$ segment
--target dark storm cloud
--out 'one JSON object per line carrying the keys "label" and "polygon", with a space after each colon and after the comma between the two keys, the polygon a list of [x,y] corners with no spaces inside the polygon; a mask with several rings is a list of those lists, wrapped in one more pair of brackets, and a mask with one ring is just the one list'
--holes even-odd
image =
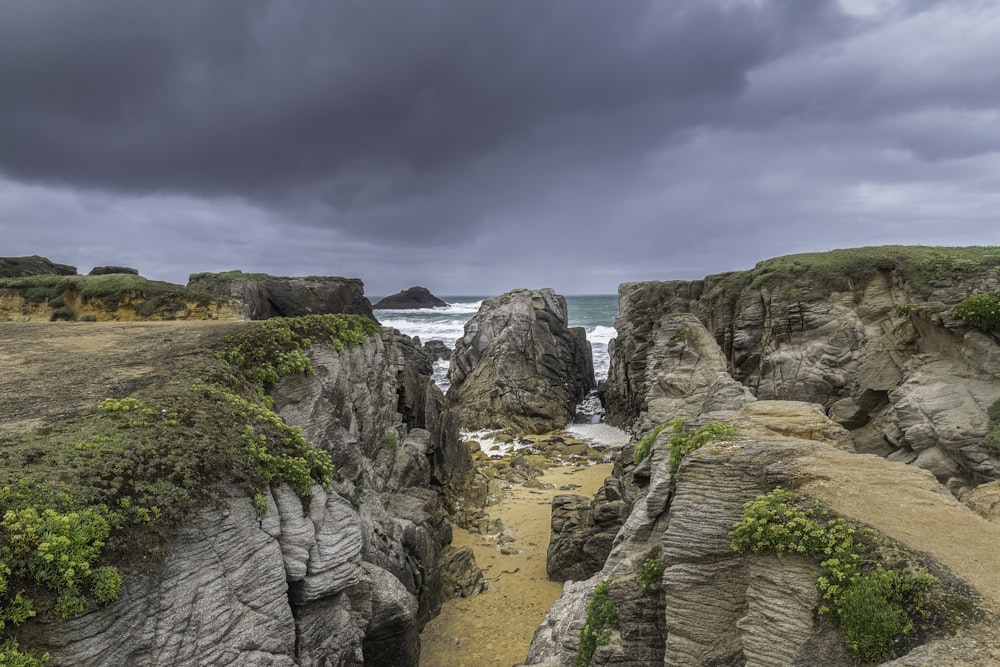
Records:
{"label": "dark storm cloud", "polygon": [[[452,190],[455,178],[489,186],[491,179],[506,179],[510,164],[491,165],[491,155],[539,162],[541,170],[574,161],[621,157],[694,123],[702,122],[743,90],[747,71],[807,38],[823,38],[836,14],[824,2],[716,3],[698,1],[617,3],[571,0],[492,2],[267,2],[259,1],[138,3],[127,0],[52,3],[24,0],[6,4],[0,30],[0,88],[7,92],[0,119],[0,167],[13,178],[117,190],[240,195],[265,201],[317,201],[339,212],[342,223],[364,229],[394,216],[385,207]],[[435,224],[467,224],[483,193],[470,189],[470,202],[449,195],[416,215]]]}
{"label": "dark storm cloud", "polygon": [[287,274],[337,274],[364,277],[372,293],[389,293],[414,283],[488,291],[549,284],[569,292],[610,291],[623,280],[703,276],[783,253],[878,243],[1000,243],[994,219],[1000,182],[1000,21],[993,0],[438,0],[408,1],[124,0],[5,0],[0,25],[0,227],[9,254],[40,252],[76,264],[129,262],[176,281],[191,271],[241,268]]}

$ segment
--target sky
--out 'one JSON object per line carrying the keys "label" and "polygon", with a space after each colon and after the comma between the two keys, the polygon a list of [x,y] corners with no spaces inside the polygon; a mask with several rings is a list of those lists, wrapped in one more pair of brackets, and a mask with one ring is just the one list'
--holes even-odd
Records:
{"label": "sky", "polygon": [[75,0],[3,0],[0,44],[0,256],[43,255],[86,272],[96,265],[132,265],[146,277],[184,284],[192,272],[238,270],[288,276],[323,275],[362,278],[368,295],[386,295],[417,284],[443,295],[493,295],[516,288],[551,287],[564,294],[610,294],[623,282],[698,278],[791,253],[880,244],[1000,245],[1000,9],[994,0],[261,0]]}

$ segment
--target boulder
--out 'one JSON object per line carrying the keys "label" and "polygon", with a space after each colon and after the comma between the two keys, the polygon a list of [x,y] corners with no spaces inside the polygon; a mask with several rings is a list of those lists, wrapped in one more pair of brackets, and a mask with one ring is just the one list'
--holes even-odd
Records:
{"label": "boulder", "polygon": [[0,257],[0,278],[51,274],[60,275],[77,275],[77,268],[73,266],[54,263],[44,257],[36,255],[21,257]]}
{"label": "boulder", "polygon": [[423,344],[424,351],[435,361],[440,360],[450,360],[452,352],[452,350],[445,342],[438,340],[430,340]]}
{"label": "boulder", "polygon": [[549,289],[536,290],[518,290],[484,301],[478,313],[466,324],[464,336],[458,340],[450,362],[448,404],[456,413],[463,429],[507,428],[526,433],[540,433],[563,428],[572,418],[576,405],[595,385],[591,350],[582,327],[569,328],[566,299]]}
{"label": "boulder", "polygon": [[445,599],[449,599],[470,597],[479,593],[487,588],[487,584],[479,567],[476,562],[472,547],[465,546],[460,548],[448,547],[442,555],[441,559],[442,591]]}
{"label": "boulder", "polygon": [[448,303],[431,294],[429,290],[421,286],[415,286],[384,298],[374,305],[374,309],[422,309],[442,307],[447,307]]}
{"label": "boulder", "polygon": [[117,274],[123,274],[138,275],[139,273],[137,269],[129,267],[119,266],[96,266],[90,271],[88,275],[95,276]]}
{"label": "boulder", "polygon": [[192,274],[187,285],[190,289],[235,298],[245,304],[247,317],[254,320],[267,319],[271,317],[291,317],[312,314],[344,313],[361,315],[374,320],[371,304],[364,295],[363,283],[360,279],[335,277],[279,277],[262,274],[244,274],[238,270],[224,273],[206,273]]}

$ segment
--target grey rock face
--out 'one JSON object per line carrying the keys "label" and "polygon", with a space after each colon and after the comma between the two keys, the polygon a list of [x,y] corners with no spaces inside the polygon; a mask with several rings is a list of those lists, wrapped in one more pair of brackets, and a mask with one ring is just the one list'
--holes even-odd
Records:
{"label": "grey rock face", "polygon": [[[120,601],[53,626],[33,625],[31,646],[52,652],[54,665],[145,665],[324,666],[332,665],[401,666],[418,664],[420,628],[439,610],[443,594],[439,563],[444,549],[451,542],[451,529],[438,492],[428,487],[463,475],[470,465],[467,450],[459,445],[453,422],[443,414],[443,397],[427,375],[421,387],[419,360],[412,355],[413,342],[389,331],[341,352],[319,345],[309,351],[315,375],[285,378],[274,391],[275,409],[337,460],[339,477],[329,490],[314,484],[306,504],[285,484],[269,490],[267,512],[258,518],[249,498],[234,487],[221,508],[203,508],[171,541],[167,561],[153,574],[126,578]],[[441,453],[454,440],[455,453]]]}
{"label": "grey rock face", "polygon": [[[850,430],[857,450],[891,457],[929,470],[957,496],[989,479],[1000,478],[1000,462],[982,447],[988,424],[985,410],[1000,394],[1000,341],[948,317],[949,307],[972,293],[998,288],[995,278],[973,273],[924,292],[915,290],[892,271],[882,271],[850,292],[834,292],[802,302],[773,287],[744,285],[731,275],[710,276],[703,281],[625,284],[619,289],[618,337],[610,344],[611,363],[609,378],[602,388],[609,422],[641,432],[674,414],[695,411],[701,390],[727,378],[713,379],[714,370],[727,371],[758,399],[805,400],[823,405],[834,419]],[[702,330],[722,348],[719,356],[707,353]],[[899,304],[916,304],[905,317],[895,312]],[[729,384],[728,401],[740,401],[739,390]],[[725,396],[725,392],[708,391],[709,396]],[[676,379],[686,372],[687,384]]]}
{"label": "grey rock face", "polygon": [[458,341],[450,363],[448,400],[463,427],[472,429],[493,427],[510,428],[529,433],[539,433],[564,427],[572,418],[576,405],[595,385],[591,351],[583,329],[567,327],[568,317],[566,300],[549,289],[536,290],[517,290],[483,302],[479,312],[466,324],[464,336]]}
{"label": "grey rock face", "polygon": [[122,266],[96,266],[87,274],[92,276],[116,274],[125,274],[138,275],[138,270],[134,268]]}
{"label": "grey rock face", "polygon": [[286,277],[247,275],[233,272],[234,277],[220,279],[218,274],[194,274],[186,285],[191,289],[234,298],[245,303],[248,318],[255,320],[266,319],[272,317],[290,317],[318,313],[322,314],[333,313],[356,314],[375,320],[370,302],[364,295],[363,283],[359,279],[336,277]]}
{"label": "grey rock face", "polygon": [[552,500],[551,538],[547,551],[546,570],[550,579],[557,581],[586,579],[600,570],[611,550],[615,537],[628,515],[629,506],[623,497],[622,481],[610,476],[593,500],[577,495],[559,495]]}
{"label": "grey rock face", "polygon": [[474,554],[470,546],[460,548],[448,547],[441,558],[442,584],[442,591],[445,599],[463,598],[478,594],[487,588],[487,584],[479,567],[476,563]]}
{"label": "grey rock face", "polygon": [[[676,488],[668,503],[651,499],[654,487],[669,484],[664,437],[654,445],[648,477],[637,468],[633,474],[640,492],[603,568],[588,580],[566,582],[563,594],[538,626],[525,665],[573,666],[588,601],[599,581],[610,582],[609,596],[617,603],[620,622],[607,646],[599,647],[591,664],[664,665],[853,665],[853,661],[841,637],[829,622],[816,616],[815,563],[804,559],[733,553],[728,530],[743,516],[742,504],[778,484],[789,487],[793,480],[811,480],[800,488],[846,516],[872,525],[911,548],[929,547],[926,538],[961,528],[963,538],[988,551],[997,534],[996,526],[972,514],[939,488],[926,472],[844,449],[845,431],[824,417],[820,407],[797,402],[763,401],[747,405],[739,411],[712,415],[734,424],[740,434],[732,442],[709,444],[684,458],[677,473]],[[948,656],[958,665],[988,663],[997,643],[996,629],[981,629],[974,646],[967,640],[960,651],[946,640],[913,653]],[[929,552],[953,569],[966,561],[961,545],[944,536]],[[984,595],[996,600],[1000,579],[972,562],[962,575],[976,577]],[[654,556],[664,564],[663,576],[644,592],[637,586],[643,562]],[[885,506],[867,499],[890,496],[899,503],[895,510],[909,518],[885,520]],[[912,532],[917,524],[926,526],[919,535]],[[895,664],[922,664],[902,659]]]}

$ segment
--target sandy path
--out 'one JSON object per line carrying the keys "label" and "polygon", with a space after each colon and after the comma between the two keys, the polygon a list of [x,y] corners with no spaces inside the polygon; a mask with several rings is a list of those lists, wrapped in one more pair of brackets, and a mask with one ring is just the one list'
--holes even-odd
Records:
{"label": "sandy path", "polygon": [[[477,596],[445,602],[440,615],[427,624],[422,635],[421,667],[509,667],[524,660],[534,631],[562,590],[562,584],[548,580],[545,569],[546,553],[550,534],[551,500],[556,495],[570,493],[592,496],[611,473],[611,464],[586,467],[563,467],[550,469],[540,480],[556,485],[554,490],[532,489],[514,486],[501,504],[486,508],[492,517],[500,517],[515,539],[512,545],[521,553],[503,556],[496,545],[475,534],[455,528],[453,542],[455,546],[472,546],[478,563],[490,585],[490,589]],[[566,484],[576,484],[579,488],[573,491],[557,490]]]}

